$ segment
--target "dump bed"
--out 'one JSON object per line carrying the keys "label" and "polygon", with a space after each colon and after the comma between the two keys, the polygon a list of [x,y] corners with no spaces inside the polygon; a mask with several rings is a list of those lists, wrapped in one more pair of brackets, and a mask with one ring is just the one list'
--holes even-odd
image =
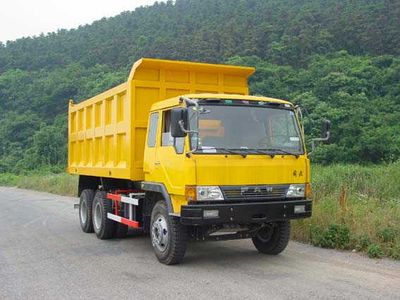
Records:
{"label": "dump bed", "polygon": [[73,174],[88,175],[100,177],[109,177],[139,181],[144,179],[143,166],[144,148],[149,110],[153,103],[180,95],[192,93],[203,93],[248,94],[247,78],[254,72],[253,68],[222,65],[152,59],[142,58],[133,65],[127,82],[80,103],[75,104],[70,100],[69,111],[68,152],[68,171]]}

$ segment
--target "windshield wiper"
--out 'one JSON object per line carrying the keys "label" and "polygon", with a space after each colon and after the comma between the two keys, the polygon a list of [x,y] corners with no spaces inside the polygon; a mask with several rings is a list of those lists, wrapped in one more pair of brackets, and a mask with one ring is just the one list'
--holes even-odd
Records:
{"label": "windshield wiper", "polygon": [[[295,156],[297,159],[299,156],[299,154],[292,153],[281,149],[275,148],[262,149],[252,148],[241,148],[239,149],[243,151],[254,152],[264,154],[271,156],[272,159],[277,153],[278,152],[282,154],[291,155]],[[236,150],[240,150],[238,149],[233,149]]]}
{"label": "windshield wiper", "polygon": [[271,156],[269,157],[274,158],[275,154],[267,151],[265,151],[262,149],[249,148],[245,148],[241,150],[246,150],[254,152],[261,154],[265,154]]}
{"label": "windshield wiper", "polygon": [[[227,152],[228,153],[239,155],[240,155],[245,158],[248,155],[245,153],[236,151],[231,149],[225,148],[213,148],[213,149]],[[241,149],[239,150],[243,150],[245,149]]]}
{"label": "windshield wiper", "polygon": [[267,149],[262,149],[262,150],[270,152],[280,152],[281,154],[292,155],[296,157],[297,158],[301,155],[294,153],[293,153],[277,148],[269,148]]}
{"label": "windshield wiper", "polygon": [[209,149],[214,149],[218,151],[222,151],[233,154],[240,155],[245,158],[249,153],[250,152],[254,152],[271,156],[271,158],[275,158],[273,157],[278,154],[277,152],[282,153],[280,154],[292,155],[296,157],[297,159],[299,156],[299,154],[292,153],[281,149],[275,148],[264,149],[246,148],[235,148],[235,149],[219,147],[213,147]]}

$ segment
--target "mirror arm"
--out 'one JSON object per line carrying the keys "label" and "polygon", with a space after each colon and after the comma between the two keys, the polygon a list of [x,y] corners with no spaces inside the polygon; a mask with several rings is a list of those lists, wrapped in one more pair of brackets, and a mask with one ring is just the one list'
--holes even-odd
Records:
{"label": "mirror arm", "polygon": [[300,117],[300,119],[303,119],[303,116],[301,108],[299,105],[297,105],[294,107],[296,112],[297,112]]}
{"label": "mirror arm", "polygon": [[184,124],[183,120],[180,120],[178,123],[180,127],[180,128],[182,131],[183,132],[187,134],[188,133],[196,133],[197,135],[198,131],[190,130],[188,130],[184,128]]}
{"label": "mirror arm", "polygon": [[[198,134],[198,131],[192,130],[188,130],[184,128],[183,120],[180,120],[178,123],[180,127],[180,128],[183,132],[187,134],[190,133]],[[186,153],[186,157],[190,157],[192,154],[192,153],[196,151],[196,149],[194,149]]]}
{"label": "mirror arm", "polygon": [[199,111],[199,107],[200,109],[198,102],[193,100],[186,97],[181,96],[179,99],[181,104],[184,100],[186,104],[190,104],[195,106],[197,111]]}
{"label": "mirror arm", "polygon": [[[193,100],[186,97],[181,96],[179,99],[181,104],[184,100],[188,107],[188,104],[194,105],[196,108],[197,115],[199,112],[200,107],[198,103],[198,102]],[[178,122],[179,125],[181,130],[185,133],[194,133],[198,134],[198,131],[186,130],[188,129],[184,128],[184,124],[182,120]]]}
{"label": "mirror arm", "polygon": [[293,108],[295,108],[295,112],[297,113],[297,119],[300,126],[300,128],[302,132],[302,133],[304,137],[304,131],[303,116],[301,108],[299,105],[297,105]]}

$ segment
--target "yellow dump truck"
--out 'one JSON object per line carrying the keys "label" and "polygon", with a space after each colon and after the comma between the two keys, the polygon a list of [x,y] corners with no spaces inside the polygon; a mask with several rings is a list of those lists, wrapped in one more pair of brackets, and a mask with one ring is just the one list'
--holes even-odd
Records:
{"label": "yellow dump truck", "polygon": [[248,79],[255,69],[247,67],[151,59],[144,58],[135,63],[126,82],[85,101],[75,104],[71,100],[69,105],[68,172],[79,175],[79,218],[83,232],[95,232],[100,240],[125,236],[129,227],[140,229],[149,234],[158,261],[167,264],[182,262],[188,241],[218,240],[250,238],[259,252],[274,255],[279,254],[288,244],[291,219],[310,217],[312,210],[309,161],[305,148],[299,110],[288,101],[258,96],[249,96]]}

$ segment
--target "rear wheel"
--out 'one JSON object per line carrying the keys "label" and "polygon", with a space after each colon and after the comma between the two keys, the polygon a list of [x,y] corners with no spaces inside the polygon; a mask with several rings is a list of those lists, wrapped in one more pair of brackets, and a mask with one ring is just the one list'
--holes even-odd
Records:
{"label": "rear wheel", "polygon": [[111,239],[114,235],[117,223],[114,221],[107,218],[107,213],[112,213],[112,201],[106,198],[106,192],[101,191],[97,191],[93,201],[92,211],[93,217],[93,225],[94,231],[99,239]]}
{"label": "rear wheel", "polygon": [[80,224],[83,232],[88,233],[92,233],[93,231],[92,214],[92,206],[94,195],[94,191],[90,189],[86,189],[81,192],[79,206],[79,214]]}
{"label": "rear wheel", "polygon": [[285,249],[288,244],[290,236],[290,221],[284,221],[280,222],[272,223],[266,226],[261,228],[252,239],[253,243],[258,251],[265,254],[276,255],[280,253]]}
{"label": "rear wheel", "polygon": [[180,223],[179,220],[169,216],[165,201],[158,201],[155,205],[152,211],[150,226],[150,236],[155,254],[160,262],[169,265],[177,264],[182,261],[186,251],[187,243],[187,228]]}

